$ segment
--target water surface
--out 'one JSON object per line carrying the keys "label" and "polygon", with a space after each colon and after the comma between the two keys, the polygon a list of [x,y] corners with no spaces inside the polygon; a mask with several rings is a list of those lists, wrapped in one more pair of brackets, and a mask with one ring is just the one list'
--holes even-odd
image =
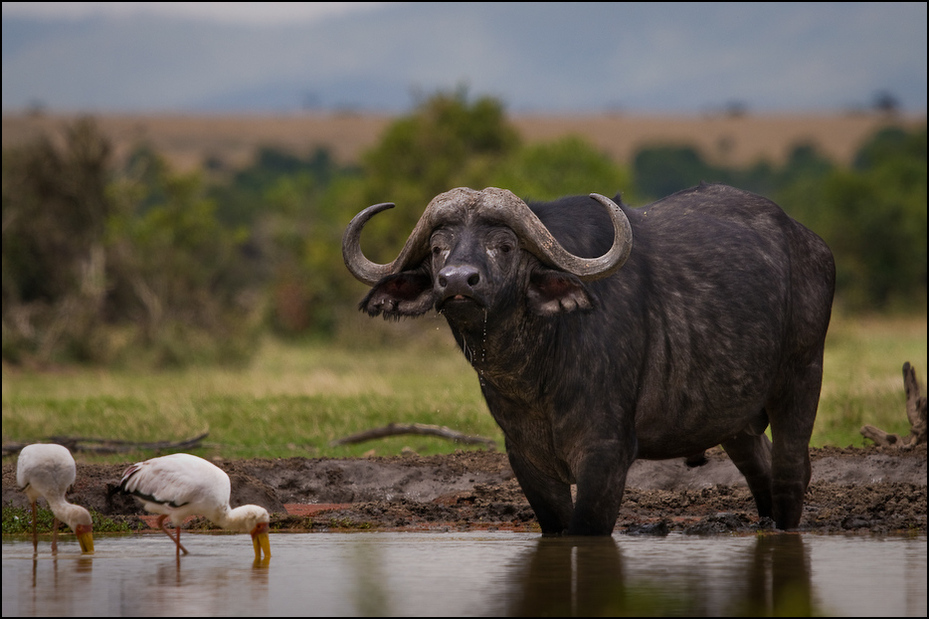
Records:
{"label": "water surface", "polygon": [[47,541],[41,541],[36,555],[30,541],[4,539],[2,556],[3,616],[72,615],[109,616],[177,615],[422,616],[581,616],[609,614],[684,616],[747,616],[752,615],[927,616],[927,538],[778,535],[739,537],[670,535],[662,538],[619,535],[603,539],[543,538],[534,533],[468,532],[464,533],[271,533],[272,557],[267,565],[254,566],[251,540],[245,535],[185,534],[183,542],[191,554],[176,559],[172,542],[160,534],[96,536],[94,556],[81,556],[78,545],[66,535],[54,557]]}

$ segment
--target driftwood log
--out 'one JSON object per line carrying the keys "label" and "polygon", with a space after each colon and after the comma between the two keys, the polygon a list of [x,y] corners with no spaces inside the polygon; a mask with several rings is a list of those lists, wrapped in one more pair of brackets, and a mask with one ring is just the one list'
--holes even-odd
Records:
{"label": "driftwood log", "polygon": [[[54,443],[64,446],[73,452],[87,452],[103,454],[128,452],[142,449],[163,450],[190,449],[200,447],[203,440],[209,435],[208,431],[194,437],[174,442],[167,441],[155,442],[136,442],[120,440],[85,437],[52,436],[46,438],[46,442]],[[2,451],[5,456],[19,453],[27,444],[10,443],[3,446]]]}
{"label": "driftwood log", "polygon": [[405,424],[391,423],[386,426],[365,431],[331,441],[329,446],[335,446],[358,443],[390,436],[408,434],[436,436],[461,443],[474,444],[484,444],[491,450],[495,449],[496,444],[494,440],[486,437],[467,435],[450,429],[444,426],[421,424]]}
{"label": "driftwood log", "polygon": [[880,445],[890,445],[902,448],[907,448],[927,442],[927,397],[920,395],[920,388],[915,375],[915,370],[908,361],[903,366],[903,372],[904,388],[906,396],[906,413],[911,426],[910,434],[905,437],[890,433],[870,425],[865,425],[860,431],[862,435]]}

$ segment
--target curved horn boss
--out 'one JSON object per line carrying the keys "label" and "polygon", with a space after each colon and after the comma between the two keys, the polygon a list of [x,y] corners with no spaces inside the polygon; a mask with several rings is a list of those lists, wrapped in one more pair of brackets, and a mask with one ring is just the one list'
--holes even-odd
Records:
{"label": "curved horn boss", "polygon": [[602,204],[609,214],[614,230],[613,245],[604,255],[594,258],[583,258],[566,251],[524,201],[508,190],[489,188],[479,191],[466,188],[457,188],[436,196],[429,204],[395,260],[386,264],[375,263],[364,256],[360,246],[360,235],[365,224],[377,213],[395,206],[391,203],[382,203],[366,208],[352,219],[343,236],[342,252],[346,266],[357,279],[368,285],[373,285],[386,276],[395,274],[418,263],[429,253],[429,237],[436,226],[443,221],[465,216],[469,211],[472,216],[485,216],[509,227],[515,232],[527,250],[545,264],[561,269],[585,281],[591,281],[608,276],[620,268],[628,257],[632,247],[632,229],[623,211],[610,199],[594,192],[589,196]]}

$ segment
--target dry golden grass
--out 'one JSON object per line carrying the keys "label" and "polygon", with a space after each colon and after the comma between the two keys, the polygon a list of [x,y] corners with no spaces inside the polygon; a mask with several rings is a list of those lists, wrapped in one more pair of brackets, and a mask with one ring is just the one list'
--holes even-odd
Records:
{"label": "dry golden grass", "polygon": [[[623,165],[627,163],[638,149],[651,144],[687,144],[696,148],[712,163],[741,167],[763,160],[779,165],[797,143],[811,143],[837,163],[848,163],[862,143],[878,129],[887,125],[911,127],[926,124],[925,116],[890,116],[871,113],[825,115],[737,116],[728,115],[680,117],[609,114],[582,116],[513,116],[509,118],[529,143],[548,141],[568,135],[579,135]],[[319,113],[285,116],[257,116],[105,115],[96,117],[103,132],[111,138],[118,158],[144,142],[167,157],[176,169],[187,170],[200,166],[210,158],[233,168],[246,164],[259,146],[267,145],[305,155],[318,147],[326,147],[340,163],[356,163],[361,153],[375,145],[395,116]],[[42,132],[58,136],[74,115],[3,115],[2,147],[20,144]]]}
{"label": "dry golden grass", "polygon": [[[139,144],[147,144],[166,157],[177,169],[186,170],[201,166],[208,159],[216,159],[228,166],[237,167],[248,163],[258,147],[267,145],[305,155],[320,146],[328,148],[339,162],[348,163],[356,161],[359,154],[374,144],[392,119],[386,116],[320,115],[281,116],[243,116],[105,115],[95,117],[100,129],[112,140],[117,158],[123,157]],[[63,128],[75,120],[76,116],[36,115],[3,115],[3,148],[24,142],[44,133],[60,138]]]}
{"label": "dry golden grass", "polygon": [[811,143],[826,156],[839,163],[849,163],[860,146],[880,128],[887,125],[914,127],[925,123],[925,118],[888,117],[875,114],[824,116],[734,116],[678,117],[606,115],[570,118],[522,117],[513,120],[528,142],[548,140],[571,133],[583,136],[594,146],[610,155],[615,161],[626,164],[643,147],[661,144],[689,144],[714,163],[734,167],[748,166],[764,159],[775,165],[783,163],[796,144]]}

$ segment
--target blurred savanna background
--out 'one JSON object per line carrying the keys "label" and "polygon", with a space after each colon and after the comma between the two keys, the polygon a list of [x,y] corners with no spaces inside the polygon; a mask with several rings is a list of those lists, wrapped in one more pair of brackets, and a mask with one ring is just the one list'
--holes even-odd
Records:
{"label": "blurred savanna background", "polygon": [[[527,199],[549,199],[568,194],[599,192],[637,207],[703,181],[727,183],[769,197],[827,241],[836,256],[838,285],[814,445],[862,445],[859,429],[865,423],[907,435],[901,367],[908,360],[926,384],[927,160],[925,101],[914,112],[887,89],[869,92],[864,105],[828,111],[758,111],[738,100],[697,112],[512,110],[507,98],[462,82],[414,92],[406,109],[385,111],[340,107],[277,111],[89,109],[60,111],[41,101],[3,111],[2,270],[3,443],[17,444],[49,439],[172,442],[209,432],[195,452],[227,457],[342,456],[448,452],[463,445],[424,436],[398,437],[360,445],[330,446],[331,440],[390,423],[423,423],[503,441],[480,397],[477,382],[439,316],[397,323],[368,319],[355,309],[365,290],[341,263],[340,238],[350,218],[370,204],[393,201],[398,207],[374,220],[362,240],[369,258],[391,261],[431,197],[456,186],[502,186]],[[121,460],[131,456],[119,451],[83,457]]]}

